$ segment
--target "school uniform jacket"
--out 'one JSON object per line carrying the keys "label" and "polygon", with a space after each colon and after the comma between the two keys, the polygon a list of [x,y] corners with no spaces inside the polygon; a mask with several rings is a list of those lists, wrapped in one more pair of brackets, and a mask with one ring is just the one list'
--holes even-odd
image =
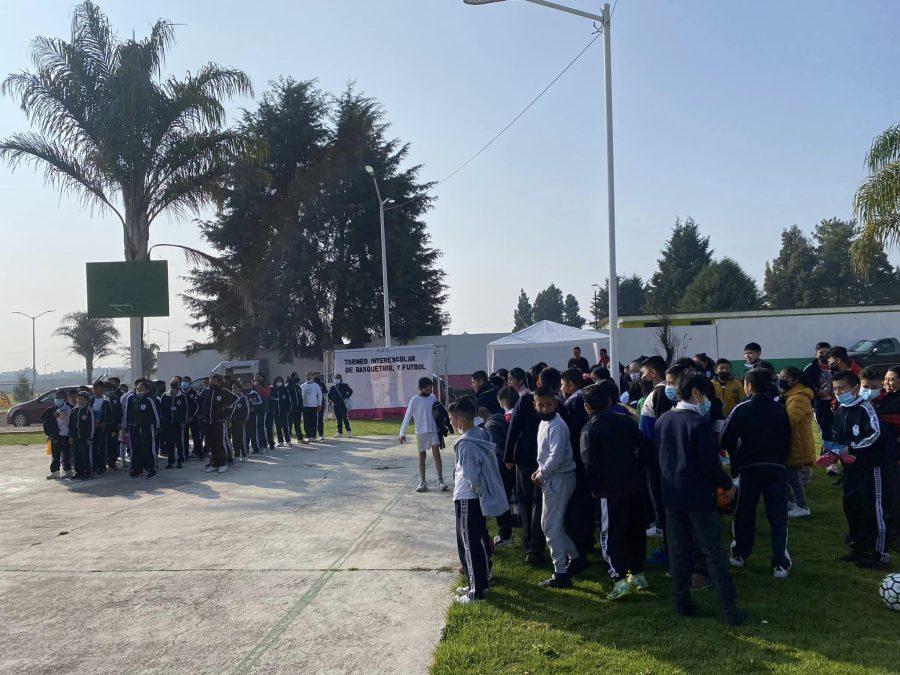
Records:
{"label": "school uniform jacket", "polygon": [[242,393],[241,395],[236,398],[231,414],[231,419],[241,424],[245,424],[249,418],[250,414],[250,404],[246,395]]}
{"label": "school uniform jacket", "polygon": [[250,414],[258,415],[264,413],[262,396],[256,390],[251,388],[243,391],[243,394],[248,402]]}
{"label": "school uniform jacket", "polygon": [[525,393],[517,402],[510,419],[510,424],[505,447],[504,462],[515,464],[524,470],[534,470],[537,466],[537,434],[540,420],[533,406],[534,398],[532,393]]}
{"label": "school uniform jacket", "polygon": [[70,416],[72,408],[66,402],[62,406],[56,407],[55,405],[47,409],[43,414],[41,418],[43,425],[44,434],[50,439],[64,438],[68,433],[68,427],[66,423],[65,427],[65,431],[61,430],[59,423],[55,415],[58,411]]}
{"label": "school uniform jacket", "polygon": [[160,428],[160,417],[158,407],[154,397],[147,395],[142,398],[133,394],[127,398],[125,405],[125,422],[128,427],[150,428],[155,430]]}
{"label": "school uniform jacket", "polygon": [[70,414],[68,426],[69,432],[69,436],[73,441],[80,440],[92,441],[94,437],[94,416],[91,408],[88,406],[84,408],[73,408]]}
{"label": "school uniform jacket", "polygon": [[97,396],[91,396],[88,402],[88,405],[94,413],[94,419],[95,423],[104,423],[108,425],[111,424],[112,418],[112,409],[110,400],[104,395],[101,396],[102,401],[99,413],[94,412],[94,404],[97,399]]}
{"label": "school uniform jacket", "polygon": [[231,413],[231,407],[235,402],[237,398],[233,393],[223,388],[211,388],[208,397],[208,407],[206,410],[210,423],[219,423],[227,421],[230,417]]}
{"label": "school uniform jacket", "polygon": [[269,400],[270,404],[270,410],[278,415],[284,415],[290,412],[294,407],[291,400],[290,389],[291,385],[283,385],[280,387],[273,385],[271,391]]}
{"label": "school uniform jacket", "polygon": [[182,392],[186,401],[186,409],[187,419],[193,419],[198,415],[199,399],[197,392],[192,388],[188,388],[188,390]]}
{"label": "school uniform jacket", "polygon": [[285,383],[284,388],[287,392],[290,405],[290,411],[295,411],[302,408],[302,399],[299,388],[298,382],[294,381],[289,381]]}
{"label": "school uniform jacket", "polygon": [[580,454],[587,475],[589,488],[592,493],[604,498],[616,497],[642,492],[645,479],[644,469],[650,447],[648,442],[631,419],[609,409],[591,416],[582,429],[580,443]]}
{"label": "school uniform jacket", "polygon": [[186,422],[188,415],[188,398],[179,390],[174,396],[168,392],[162,396],[160,404],[160,413],[161,423],[164,425],[180,426]]}
{"label": "school uniform jacket", "polygon": [[733,409],[726,422],[720,438],[720,446],[730,453],[732,476],[738,475],[742,469],[755,467],[785,468],[790,450],[791,430],[788,414],[784,406],[774,401],[767,394],[754,394],[740,403]]}
{"label": "school uniform jacket", "polygon": [[333,406],[336,411],[346,411],[346,405],[345,400],[352,397],[353,391],[351,387],[342,381],[341,383],[332,386],[328,393],[328,399],[332,402]]}
{"label": "school uniform jacket", "polygon": [[856,456],[856,462],[850,465],[845,465],[845,471],[848,466],[857,469],[879,467],[884,464],[885,454],[880,421],[874,408],[870,402],[858,397],[847,406],[840,406],[836,412],[833,429],[833,438],[834,442],[847,445],[850,453]]}

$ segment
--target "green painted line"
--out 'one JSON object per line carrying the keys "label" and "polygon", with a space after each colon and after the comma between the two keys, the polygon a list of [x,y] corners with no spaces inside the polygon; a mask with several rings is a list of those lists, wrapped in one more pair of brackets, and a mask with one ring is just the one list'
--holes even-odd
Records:
{"label": "green painted line", "polygon": [[346,552],[333,561],[325,572],[318,577],[309,589],[303,593],[297,601],[244,658],[231,671],[232,675],[239,675],[250,673],[267,651],[273,647],[290,626],[310,604],[355,551],[358,544],[373,532],[387,514],[408,490],[414,480],[418,479],[417,475],[406,482],[397,493],[351,543]]}

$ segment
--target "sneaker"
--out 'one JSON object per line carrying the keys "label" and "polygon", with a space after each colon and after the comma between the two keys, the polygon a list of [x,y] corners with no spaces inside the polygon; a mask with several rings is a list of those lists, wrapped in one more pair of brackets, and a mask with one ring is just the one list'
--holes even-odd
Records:
{"label": "sneaker", "polygon": [[677,615],[684,617],[693,617],[698,615],[698,606],[694,601],[690,600],[685,602],[676,602],[675,610]]}
{"label": "sneaker", "polygon": [[789,573],[789,569],[782,566],[775,566],[773,572],[774,578],[782,579],[787,578]]}
{"label": "sneaker", "polygon": [[220,473],[225,473],[228,471],[228,467],[226,466],[220,466],[222,467],[218,467],[217,472]]}
{"label": "sneaker", "polygon": [[211,466],[207,466],[205,469],[205,473],[212,473],[217,471],[217,469]]}
{"label": "sneaker", "polygon": [[812,514],[808,507],[802,507],[795,505],[788,510],[787,516],[790,518],[799,518],[808,517]]}
{"label": "sneaker", "polygon": [[730,562],[731,566],[735,567],[740,568],[744,567],[745,561],[743,558],[735,556],[730,556]]}
{"label": "sneaker", "polygon": [[829,452],[822,455],[815,461],[816,466],[823,468],[827,468],[827,473],[834,475],[837,473],[837,469],[834,465],[839,461],[837,455]]}
{"label": "sneaker", "polygon": [[525,563],[533,565],[542,565],[544,561],[544,556],[538,553],[532,552],[528,552],[525,557]]}
{"label": "sneaker", "polygon": [[854,562],[856,566],[863,569],[887,569],[890,565],[890,560],[889,556],[883,556],[877,553],[873,553],[862,557],[858,560]]}
{"label": "sneaker", "polygon": [[415,491],[421,493],[427,491],[428,487],[426,481],[422,480],[418,484]]}
{"label": "sneaker", "polygon": [[171,463],[167,463],[164,468],[168,470],[168,469],[172,469],[174,466],[175,465]]}
{"label": "sneaker", "polygon": [[54,479],[60,479],[60,472],[58,471],[54,471],[52,472],[45,477],[49,480]]}
{"label": "sneaker", "polygon": [[493,543],[496,548],[500,548],[508,546],[513,543],[512,537],[505,539],[498,535],[493,539]]}
{"label": "sneaker", "polygon": [[449,490],[448,486],[442,478],[439,478],[437,485],[441,491],[445,492]]}
{"label": "sneaker", "polygon": [[73,470],[69,470],[65,472],[65,476],[68,478],[72,478],[75,476],[75,472]]}
{"label": "sneaker", "polygon": [[571,588],[573,584],[568,574],[564,573],[554,573],[551,577],[543,581],[539,582],[539,586],[546,588]]}
{"label": "sneaker", "polygon": [[178,462],[176,465],[176,468],[179,469],[183,468],[183,464],[182,462]]}
{"label": "sneaker", "polygon": [[860,560],[866,557],[866,555],[857,551],[852,551],[838,558],[840,562],[855,563]]}
{"label": "sneaker", "polygon": [[466,595],[462,595],[456,598],[455,602],[462,605],[473,603],[483,602],[485,598],[479,598],[471,596],[467,594]]}
{"label": "sneaker", "polygon": [[156,477],[158,475],[158,471],[154,470],[152,470],[147,473],[146,478],[148,479]]}
{"label": "sneaker", "polygon": [[588,567],[588,561],[585,555],[580,555],[577,557],[570,559],[567,568],[567,574],[570,576],[574,576],[585,571]]}
{"label": "sneaker", "polygon": [[347,436],[349,437],[353,437],[353,433],[352,431],[348,431]]}
{"label": "sneaker", "polygon": [[343,433],[338,433],[334,434],[333,438],[341,438],[343,437]]}
{"label": "sneaker", "polygon": [[660,548],[658,548],[651,551],[646,560],[647,563],[667,566],[669,561],[667,552]]}
{"label": "sneaker", "polygon": [[740,626],[747,622],[747,611],[733,607],[721,611],[722,622],[729,626]]}
{"label": "sneaker", "polygon": [[278,448],[282,448],[285,447],[285,444],[281,442],[280,442],[274,447]]}
{"label": "sneaker", "polygon": [[697,591],[705,589],[711,586],[710,578],[708,576],[696,573],[693,573],[691,580],[691,585],[690,587],[692,591]]}
{"label": "sneaker", "polygon": [[660,538],[664,535],[661,529],[655,525],[653,525],[646,530],[646,538]]}
{"label": "sneaker", "polygon": [[639,591],[649,589],[649,583],[644,574],[639,572],[637,575],[633,575],[629,574],[627,581],[634,591]]}
{"label": "sneaker", "polygon": [[241,463],[246,463],[247,459],[246,457],[242,456],[240,459]]}
{"label": "sneaker", "polygon": [[130,471],[129,476],[131,479],[135,479],[139,478],[142,474],[142,472],[131,472]]}
{"label": "sneaker", "polygon": [[632,593],[632,588],[626,579],[621,579],[615,583],[611,592],[607,596],[607,600],[617,600]]}

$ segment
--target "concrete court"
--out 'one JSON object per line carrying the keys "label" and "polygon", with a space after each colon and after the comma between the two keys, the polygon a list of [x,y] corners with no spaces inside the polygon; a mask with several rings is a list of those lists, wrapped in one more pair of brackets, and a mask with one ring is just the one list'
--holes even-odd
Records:
{"label": "concrete court", "polygon": [[[181,470],[161,470],[157,479],[130,479],[125,471],[85,482],[45,480],[49,462],[42,446],[0,448],[0,673],[173,673],[426,672],[441,631],[457,566],[451,493],[414,493],[417,477],[415,448],[396,446],[393,439],[371,437],[325,441],[308,447],[278,449],[225,474],[204,474],[201,461],[192,460]],[[452,475],[453,453],[445,452],[445,475]],[[435,478],[429,457],[429,481]]]}

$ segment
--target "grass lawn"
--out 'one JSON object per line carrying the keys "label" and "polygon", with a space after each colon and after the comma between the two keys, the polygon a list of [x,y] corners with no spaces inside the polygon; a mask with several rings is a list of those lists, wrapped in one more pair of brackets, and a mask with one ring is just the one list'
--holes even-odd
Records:
{"label": "grass lawn", "polygon": [[[808,492],[813,518],[790,522],[789,549],[794,565],[789,580],[774,580],[769,563],[768,525],[760,508],[754,553],[744,569],[732,570],[740,605],[749,611],[750,619],[745,627],[729,628],[719,623],[712,588],[694,594],[701,608],[701,618],[679,618],[673,612],[670,581],[659,566],[647,566],[651,590],[614,602],[605,600],[612,584],[597,565],[576,580],[573,590],[544,590],[535,585],[550,574],[550,567],[535,569],[525,565],[519,544],[496,552],[493,585],[486,602],[473,606],[454,605],[449,609],[445,637],[436,650],[433,673],[539,673],[560,672],[673,673],[791,672],[796,673],[900,673],[900,612],[889,611],[876,593],[884,571],[865,571],[834,559],[846,551],[842,543],[846,527],[841,508],[841,491],[818,469]],[[730,530],[723,529],[723,542],[730,541]],[[730,516],[723,524],[730,529]]]}

